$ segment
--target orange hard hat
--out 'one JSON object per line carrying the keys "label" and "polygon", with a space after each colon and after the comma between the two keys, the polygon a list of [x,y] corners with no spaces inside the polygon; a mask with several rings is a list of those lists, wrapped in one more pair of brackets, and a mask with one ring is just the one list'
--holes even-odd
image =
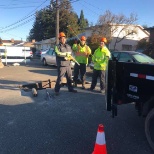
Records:
{"label": "orange hard hat", "polygon": [[102,39],[101,37],[101,42],[107,43],[107,40],[104,36]]}
{"label": "orange hard hat", "polygon": [[60,32],[59,34],[59,38],[63,37],[67,37],[66,36],[64,32]]}
{"label": "orange hard hat", "polygon": [[82,40],[80,41],[86,41],[86,37],[84,36],[83,35],[80,39]]}

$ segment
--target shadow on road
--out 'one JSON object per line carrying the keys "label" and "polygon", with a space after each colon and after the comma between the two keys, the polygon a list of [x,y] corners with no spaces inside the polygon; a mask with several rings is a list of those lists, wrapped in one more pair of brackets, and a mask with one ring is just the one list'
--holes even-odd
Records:
{"label": "shadow on road", "polygon": [[[152,154],[147,143],[144,135],[143,122],[140,118],[136,116],[136,112],[134,110],[133,105],[121,106],[120,114],[124,117],[119,116],[113,120],[110,113],[106,111],[104,96],[99,93],[91,92],[77,88],[78,93],[71,93],[67,91],[67,87],[62,87],[59,96],[53,96],[53,89],[48,89],[50,94],[52,95],[51,99],[47,99],[46,94],[46,90],[42,90],[38,91],[38,97],[32,97],[31,92],[27,92],[27,95],[19,96],[15,98],[11,96],[8,99],[7,105],[1,102],[0,109],[1,114],[0,119],[1,126],[0,127],[0,153],[20,153],[24,154],[29,153],[36,153],[40,154],[44,153],[57,154],[63,153],[64,154],[88,154],[93,152],[97,132],[98,124],[102,123],[105,127],[106,143],[107,143],[108,153],[113,154],[121,154],[125,153],[130,154],[136,151],[136,154]],[[32,98],[26,100],[26,97]],[[16,104],[11,103],[16,101]],[[131,112],[131,114],[127,113]]]}
{"label": "shadow on road", "polygon": [[[92,152],[95,140],[97,127],[98,124],[101,120],[101,116],[104,111],[99,109],[102,108],[103,110],[103,105],[99,99],[103,99],[103,96],[96,94],[90,94],[86,92],[80,92],[76,94],[69,93],[66,88],[61,88],[60,96],[52,98],[50,101],[45,100],[44,91],[39,91],[38,97],[33,97],[32,102],[28,102],[24,104],[14,105],[0,105],[0,110],[1,114],[0,121],[1,124],[0,129],[1,136],[0,141],[0,153],[45,153],[58,154],[62,152],[63,154],[67,153],[72,153],[77,154],[81,153],[88,154]],[[95,103],[98,105],[94,107],[94,102],[88,101],[84,98],[94,98],[95,95],[97,98]]]}

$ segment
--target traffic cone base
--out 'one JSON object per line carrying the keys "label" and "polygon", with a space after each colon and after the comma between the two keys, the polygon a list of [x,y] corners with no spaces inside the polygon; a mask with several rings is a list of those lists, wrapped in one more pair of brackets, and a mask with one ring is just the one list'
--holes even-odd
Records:
{"label": "traffic cone base", "polygon": [[91,154],[107,154],[106,143],[105,138],[104,127],[101,123],[98,128],[97,136],[96,137],[96,141],[93,153]]}

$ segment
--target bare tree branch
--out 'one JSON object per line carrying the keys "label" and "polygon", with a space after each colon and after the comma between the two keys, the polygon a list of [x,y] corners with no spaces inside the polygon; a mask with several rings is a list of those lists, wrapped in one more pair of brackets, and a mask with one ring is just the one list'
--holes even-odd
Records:
{"label": "bare tree branch", "polygon": [[[96,33],[98,38],[102,37],[102,36],[107,38],[109,43],[110,41],[111,43],[113,36],[117,35],[116,38],[115,45],[114,45],[116,48],[116,43],[118,43],[123,40],[126,36],[131,35],[136,30],[134,30],[135,28],[127,33],[126,34],[126,35],[119,39],[118,39],[121,33],[125,32],[125,30],[127,30],[133,25],[134,25],[137,20],[137,15],[131,13],[129,17],[124,16],[126,15],[120,14],[116,15],[111,12],[108,10],[103,14],[105,15],[100,15],[97,25],[94,28],[93,26],[93,30],[92,35],[95,35],[94,37],[96,38],[96,34],[95,36]],[[119,28],[121,26],[122,28],[119,32]],[[119,34],[116,34],[117,33]]]}

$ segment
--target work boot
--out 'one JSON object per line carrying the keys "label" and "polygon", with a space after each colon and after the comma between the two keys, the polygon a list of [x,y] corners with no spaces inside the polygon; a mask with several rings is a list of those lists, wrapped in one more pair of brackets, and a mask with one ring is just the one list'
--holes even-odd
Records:
{"label": "work boot", "polygon": [[100,93],[105,94],[105,90],[103,89],[104,90],[100,90]]}
{"label": "work boot", "polygon": [[75,81],[73,84],[74,87],[77,87],[77,83]]}
{"label": "work boot", "polygon": [[77,93],[77,90],[72,89],[70,90],[68,91],[70,92]]}
{"label": "work boot", "polygon": [[93,91],[93,89],[91,88],[86,89],[89,91]]}
{"label": "work boot", "polygon": [[80,88],[85,89],[85,84],[82,84],[82,87]]}
{"label": "work boot", "polygon": [[82,89],[85,89],[85,82],[83,82],[82,85]]}
{"label": "work boot", "polygon": [[59,94],[59,92],[55,92],[55,95],[58,96]]}

